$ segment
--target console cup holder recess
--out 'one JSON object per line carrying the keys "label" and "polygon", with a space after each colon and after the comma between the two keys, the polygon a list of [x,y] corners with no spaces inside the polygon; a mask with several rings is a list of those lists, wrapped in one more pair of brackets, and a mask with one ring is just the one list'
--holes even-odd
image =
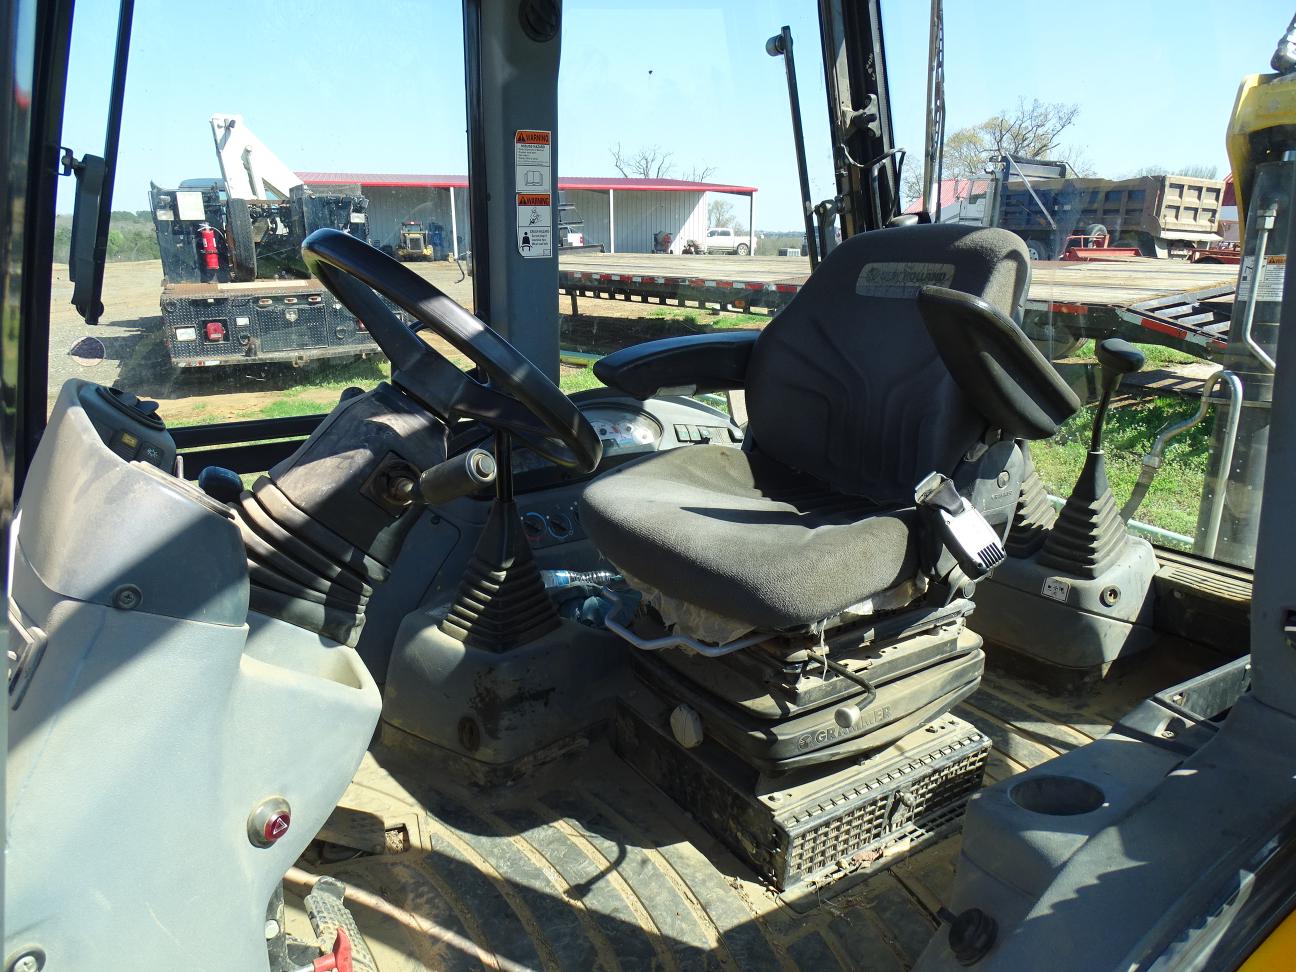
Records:
{"label": "console cup holder recess", "polygon": [[1046,815],[1065,816],[1089,813],[1105,805],[1105,795],[1102,790],[1093,784],[1077,778],[1055,775],[1041,775],[1020,782],[1011,787],[1008,796],[1013,803],[1025,810]]}

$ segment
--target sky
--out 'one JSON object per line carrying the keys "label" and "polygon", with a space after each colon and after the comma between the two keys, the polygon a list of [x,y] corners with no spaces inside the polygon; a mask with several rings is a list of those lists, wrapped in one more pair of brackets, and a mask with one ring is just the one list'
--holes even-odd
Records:
{"label": "sky", "polygon": [[[214,113],[242,114],[256,135],[294,170],[464,173],[466,163],[461,4],[452,0],[340,0],[198,3],[137,0],[113,209],[145,209],[150,180],[165,186],[219,174],[208,119]],[[801,220],[784,65],[764,52],[764,41],[786,24],[792,28],[813,199],[834,194],[816,2],[567,0],[564,5],[557,148],[559,176],[615,176],[610,149],[652,147],[671,153],[677,178],[695,166],[715,167],[711,180],[757,187],[754,224],[758,230],[795,229]],[[1081,155],[1097,175],[1118,179],[1146,166],[1214,165],[1227,172],[1223,136],[1239,80],[1264,69],[1293,9],[1279,0],[1089,0],[1074,4],[1046,4],[1033,0],[947,0],[944,13],[948,133],[1026,100],[1074,102],[1081,108],[1058,156]],[[77,5],[63,144],[81,153],[101,153],[117,4],[106,0],[82,0]],[[882,0],[896,142],[909,150],[910,165],[921,166],[930,5],[922,0]],[[71,179],[60,191],[60,212],[71,211]]]}

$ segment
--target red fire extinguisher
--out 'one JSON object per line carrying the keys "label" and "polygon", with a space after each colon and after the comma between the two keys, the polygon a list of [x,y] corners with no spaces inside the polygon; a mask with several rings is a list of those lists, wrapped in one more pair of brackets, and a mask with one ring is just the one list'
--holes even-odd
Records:
{"label": "red fire extinguisher", "polygon": [[202,256],[204,270],[214,271],[219,268],[219,261],[216,243],[216,232],[209,224],[203,223],[198,230],[199,250]]}

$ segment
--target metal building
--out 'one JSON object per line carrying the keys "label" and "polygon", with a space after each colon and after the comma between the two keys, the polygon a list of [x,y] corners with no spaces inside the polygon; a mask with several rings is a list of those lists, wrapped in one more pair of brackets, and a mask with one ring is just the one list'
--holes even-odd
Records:
{"label": "metal building", "polygon": [[[671,234],[670,251],[679,253],[686,240],[705,240],[707,229],[707,207],[713,194],[738,196],[737,215],[745,218],[749,228],[754,226],[754,187],[673,179],[606,178],[558,178],[558,188],[584,219],[586,242],[603,243],[608,252],[653,252],[656,233]],[[460,175],[302,172],[296,174],[311,188],[328,189],[358,185],[369,200],[369,236],[376,245],[395,245],[402,221],[413,219],[442,225],[445,230],[447,248],[457,255],[471,248],[467,211],[467,178]]]}

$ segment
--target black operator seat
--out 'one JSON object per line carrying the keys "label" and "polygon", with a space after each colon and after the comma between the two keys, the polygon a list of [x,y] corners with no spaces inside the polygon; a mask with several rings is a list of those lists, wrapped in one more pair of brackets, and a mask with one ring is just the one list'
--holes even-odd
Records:
{"label": "black operator seat", "polygon": [[[953,478],[974,505],[999,491],[965,489],[959,471],[989,443],[1048,437],[1080,402],[1017,326],[1031,268],[1022,239],[1004,230],[939,224],[900,227],[861,234],[845,241],[826,258],[791,302],[761,331],[707,342],[684,338],[631,347],[601,360],[595,370],[609,384],[645,398],[658,386],[745,387],[750,421],[743,450],[707,444],[665,451],[601,476],[586,489],[581,502],[582,523],[605,556],[682,626],[692,617],[713,618],[725,632],[803,630],[870,600],[881,610],[902,607],[921,593],[932,563],[914,499],[916,485],[934,471]],[[677,373],[652,381],[657,361],[665,361]],[[986,515],[997,528],[1007,521]]]}

